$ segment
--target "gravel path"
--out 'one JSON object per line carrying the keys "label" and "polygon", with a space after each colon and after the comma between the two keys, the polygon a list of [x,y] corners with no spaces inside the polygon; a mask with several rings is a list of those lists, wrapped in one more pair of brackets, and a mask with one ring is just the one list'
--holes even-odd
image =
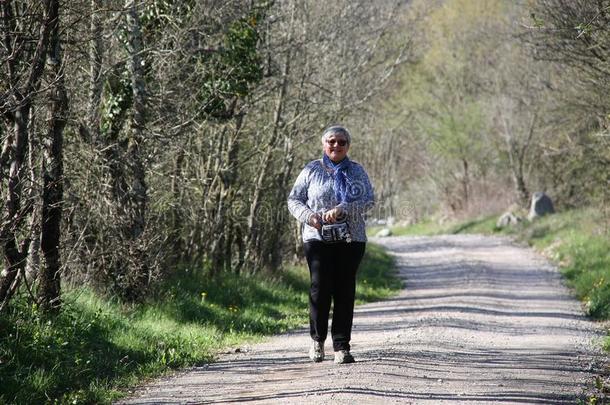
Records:
{"label": "gravel path", "polygon": [[[599,345],[604,334],[600,327],[583,316],[579,303],[571,297],[556,270],[530,249],[517,246],[507,239],[472,235],[453,235],[434,237],[403,237],[376,239],[395,255],[406,288],[394,299],[358,307],[355,315],[352,351],[358,362],[354,364],[337,366],[332,363],[332,353],[327,353],[326,361],[314,365],[305,355],[310,340],[305,329],[273,338],[265,343],[246,348],[237,353],[222,355],[217,363],[183,372],[140,389],[125,404],[216,403],[231,402],[332,404],[375,403],[454,404],[463,403],[490,404],[507,403],[574,404],[591,384],[602,363]],[[331,352],[330,340],[325,349]]]}

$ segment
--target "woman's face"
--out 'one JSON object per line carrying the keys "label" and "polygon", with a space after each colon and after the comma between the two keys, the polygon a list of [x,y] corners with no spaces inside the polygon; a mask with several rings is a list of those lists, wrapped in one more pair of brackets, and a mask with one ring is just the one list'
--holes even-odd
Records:
{"label": "woman's face", "polygon": [[326,138],[323,145],[324,152],[330,159],[332,161],[336,163],[342,160],[346,157],[349,148],[349,144],[347,142],[347,138],[343,134],[339,133],[333,133]]}

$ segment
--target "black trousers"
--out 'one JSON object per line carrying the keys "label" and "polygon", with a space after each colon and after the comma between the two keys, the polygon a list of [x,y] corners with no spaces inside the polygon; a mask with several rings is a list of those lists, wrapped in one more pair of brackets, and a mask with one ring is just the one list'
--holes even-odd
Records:
{"label": "black trousers", "polygon": [[322,342],[327,338],[329,313],[332,300],[333,306],[333,315],[331,331],[334,351],[349,350],[351,337],[356,283],[356,273],[365,251],[365,242],[359,242],[328,244],[318,241],[311,241],[304,244],[304,249],[310,273],[311,282],[309,299],[310,305],[310,333],[313,340]]}

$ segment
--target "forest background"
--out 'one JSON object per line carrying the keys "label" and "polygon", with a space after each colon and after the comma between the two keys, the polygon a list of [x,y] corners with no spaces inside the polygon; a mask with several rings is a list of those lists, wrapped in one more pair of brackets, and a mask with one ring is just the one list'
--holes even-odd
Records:
{"label": "forest background", "polygon": [[0,197],[4,202],[0,219],[0,245],[3,253],[0,280],[0,311],[13,322],[26,315],[23,308],[43,314],[60,314],[65,292],[87,287],[98,296],[128,304],[141,302],[180,268],[189,267],[211,285],[224,274],[276,276],[300,256],[299,230],[286,210],[286,197],[303,163],[320,156],[319,134],[330,123],[344,123],[354,134],[350,156],[366,166],[376,190],[377,204],[369,219],[414,223],[430,217],[463,218],[502,211],[511,206],[526,207],[533,191],[546,191],[559,210],[586,207],[607,211],[610,194],[610,47],[610,2],[605,0],[448,0],[378,1],[373,8],[368,1],[247,1],[134,0],[12,1],[0,3]]}

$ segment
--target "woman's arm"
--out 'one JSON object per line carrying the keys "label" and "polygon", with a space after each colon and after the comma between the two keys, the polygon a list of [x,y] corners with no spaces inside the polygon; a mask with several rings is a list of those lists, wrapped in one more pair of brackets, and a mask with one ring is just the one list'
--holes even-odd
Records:
{"label": "woman's arm", "polygon": [[288,198],[288,208],[291,214],[301,223],[309,223],[310,218],[315,214],[306,204],[308,199],[309,176],[310,170],[307,165],[301,172],[297,178]]}

